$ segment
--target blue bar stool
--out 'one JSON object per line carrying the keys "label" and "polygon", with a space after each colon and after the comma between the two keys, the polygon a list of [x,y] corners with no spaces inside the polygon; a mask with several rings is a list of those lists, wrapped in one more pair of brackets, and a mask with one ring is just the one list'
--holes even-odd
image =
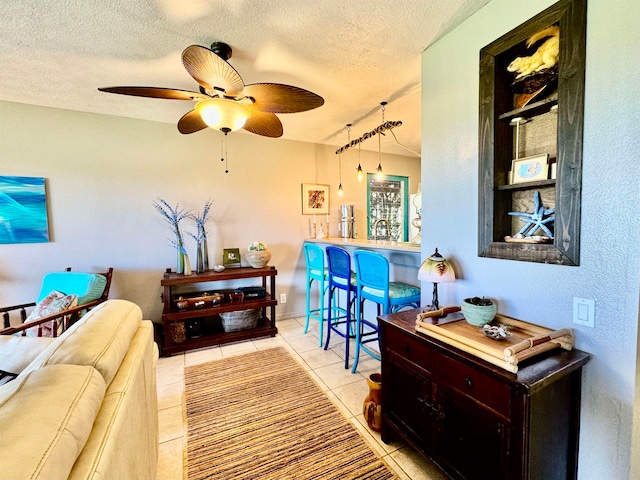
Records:
{"label": "blue bar stool", "polygon": [[389,262],[384,256],[374,252],[363,250],[355,250],[354,255],[357,283],[356,320],[356,349],[352,373],[356,372],[359,359],[360,350],[364,351],[375,359],[380,360],[380,354],[365,344],[371,342],[379,342],[378,324],[377,319],[370,321],[363,318],[364,301],[368,300],[376,303],[377,315],[396,312],[405,307],[420,307],[420,288],[406,283],[389,281]]}
{"label": "blue bar stool", "polygon": [[[324,257],[324,252],[322,248],[315,244],[305,243],[304,248],[306,263],[306,271],[307,275],[306,282],[306,318],[304,332],[306,334],[309,328],[310,318],[319,321],[319,346],[322,346],[323,338],[324,313],[325,293],[328,288],[328,282],[325,286],[325,280],[327,280],[327,272],[325,268]],[[310,305],[311,287],[314,280],[317,282],[319,299],[318,304],[318,308],[312,309]]]}
{"label": "blue bar stool", "polygon": [[[351,338],[355,338],[352,314],[352,310],[356,299],[357,286],[355,273],[351,269],[351,261],[350,256],[344,249],[333,246],[327,246],[326,249],[328,269],[329,288],[328,309],[329,315],[327,335],[324,348],[326,351],[329,345],[332,331],[341,337],[345,339],[345,369],[349,369],[349,344]],[[345,309],[333,304],[333,300],[337,300],[337,295],[340,290],[346,292],[346,302]],[[344,329],[338,328],[344,325]]]}

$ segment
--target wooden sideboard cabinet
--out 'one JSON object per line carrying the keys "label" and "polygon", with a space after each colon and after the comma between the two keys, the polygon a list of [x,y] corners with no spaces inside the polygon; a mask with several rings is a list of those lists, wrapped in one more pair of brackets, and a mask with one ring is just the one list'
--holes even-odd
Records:
{"label": "wooden sideboard cabinet", "polygon": [[576,479],[579,430],[582,368],[590,359],[590,354],[577,350],[569,351],[557,350],[523,363],[516,375],[449,345],[415,331],[416,316],[423,309],[415,309],[378,317],[381,331],[382,367],[382,439],[386,444],[396,437],[401,438],[430,459],[453,479],[480,480],[561,480]]}
{"label": "wooden sideboard cabinet", "polygon": [[[208,271],[203,273],[187,275],[166,272],[161,282],[163,289],[162,297],[164,305],[162,316],[162,355],[164,356],[199,348],[267,336],[275,336],[277,333],[275,313],[277,302],[275,298],[277,269],[271,266],[260,268],[243,267],[227,269],[221,272]],[[242,310],[259,309],[261,314],[255,328],[229,332],[223,330],[220,318],[220,313],[241,311]],[[176,305],[176,299],[182,294],[195,292],[224,292],[224,299],[222,303],[214,305],[207,304],[202,308],[191,308],[179,310]],[[245,299],[241,301],[231,302],[228,294],[234,292],[230,285],[239,286],[248,279],[261,279],[261,286],[268,290],[264,298]],[[198,321],[199,328],[198,335],[189,336],[189,326]],[[213,282],[225,282],[222,289]],[[176,335],[176,329],[181,333]]]}

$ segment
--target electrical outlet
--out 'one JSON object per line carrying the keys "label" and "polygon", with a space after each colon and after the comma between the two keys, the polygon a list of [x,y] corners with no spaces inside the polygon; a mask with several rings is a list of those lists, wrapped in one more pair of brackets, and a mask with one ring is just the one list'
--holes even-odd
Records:
{"label": "electrical outlet", "polygon": [[281,293],[280,296],[280,302],[281,304],[285,304],[287,300],[286,298],[286,294],[285,293]]}
{"label": "electrical outlet", "polygon": [[595,301],[592,299],[586,299],[575,297],[573,299],[573,323],[576,324],[586,326],[591,328],[595,328]]}

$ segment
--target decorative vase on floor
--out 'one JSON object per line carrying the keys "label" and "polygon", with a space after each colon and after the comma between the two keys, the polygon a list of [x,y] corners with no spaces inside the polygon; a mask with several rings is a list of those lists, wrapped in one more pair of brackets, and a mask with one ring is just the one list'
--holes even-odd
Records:
{"label": "decorative vase on floor", "polygon": [[261,268],[266,266],[271,258],[271,253],[267,250],[261,250],[257,251],[249,251],[244,255],[250,265],[254,268]]}
{"label": "decorative vase on floor", "polygon": [[382,411],[381,404],[381,373],[373,373],[366,379],[370,390],[368,395],[365,399],[363,405],[363,415],[369,427],[372,430],[379,433],[381,429],[381,415]]}

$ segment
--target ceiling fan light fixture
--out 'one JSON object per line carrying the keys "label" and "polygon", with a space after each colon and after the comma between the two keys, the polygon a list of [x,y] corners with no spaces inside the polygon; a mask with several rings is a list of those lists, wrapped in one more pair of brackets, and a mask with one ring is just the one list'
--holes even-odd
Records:
{"label": "ceiling fan light fixture", "polygon": [[217,130],[223,131],[225,134],[242,128],[247,120],[251,115],[251,111],[243,105],[233,100],[221,98],[200,101],[196,104],[195,109],[200,115],[203,121],[210,127]]}

